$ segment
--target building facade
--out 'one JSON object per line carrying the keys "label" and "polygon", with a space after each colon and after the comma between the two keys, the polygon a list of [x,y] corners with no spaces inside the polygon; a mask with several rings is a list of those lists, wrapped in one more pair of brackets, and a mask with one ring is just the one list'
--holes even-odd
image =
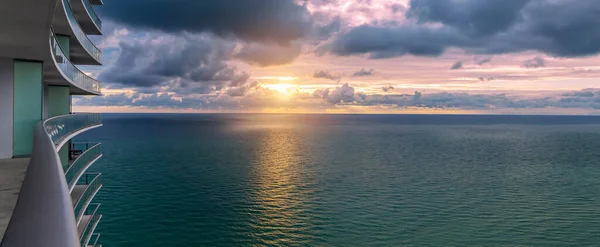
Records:
{"label": "building facade", "polygon": [[95,230],[102,217],[100,203],[94,202],[94,197],[102,187],[101,174],[92,174],[87,171],[102,155],[100,143],[83,143],[72,141],[76,136],[88,130],[102,126],[100,114],[72,113],[72,95],[101,96],[101,83],[79,69],[78,65],[101,65],[102,51],[89,39],[89,35],[102,35],[102,23],[94,10],[95,6],[104,4],[101,0],[0,0],[0,160],[8,161],[18,159],[28,161],[27,169],[17,201],[1,243],[1,247],[54,246],[68,247],[83,246],[100,246],[100,235]]}

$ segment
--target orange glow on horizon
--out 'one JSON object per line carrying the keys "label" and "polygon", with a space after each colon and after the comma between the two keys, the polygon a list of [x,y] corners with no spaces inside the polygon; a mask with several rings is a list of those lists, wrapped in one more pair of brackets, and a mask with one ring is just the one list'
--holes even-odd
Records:
{"label": "orange glow on horizon", "polygon": [[284,95],[284,96],[288,96],[297,91],[299,86],[295,84],[291,84],[284,83],[280,84],[264,84],[264,87],[270,90],[276,91]]}

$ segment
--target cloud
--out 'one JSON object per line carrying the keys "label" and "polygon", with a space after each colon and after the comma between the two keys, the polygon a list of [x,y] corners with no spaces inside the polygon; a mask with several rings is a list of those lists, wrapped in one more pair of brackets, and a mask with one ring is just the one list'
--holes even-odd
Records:
{"label": "cloud", "polygon": [[393,13],[401,12],[405,12],[406,10],[405,6],[401,4],[397,3],[394,3],[389,5],[390,8]]}
{"label": "cloud", "polygon": [[541,57],[538,56],[538,57],[533,58],[525,61],[522,66],[522,67],[527,68],[538,68],[545,67],[546,63],[545,59]]}
{"label": "cloud", "polygon": [[490,63],[492,61],[492,57],[491,56],[487,56],[481,57],[477,56],[473,58],[474,62],[478,65],[483,65],[487,63]]}
{"label": "cloud", "polygon": [[115,62],[98,76],[100,80],[110,83],[117,83],[127,87],[154,88],[155,93],[160,87],[162,91],[204,94],[215,92],[230,87],[239,87],[249,83],[249,74],[242,72],[238,72],[236,68],[227,64],[233,53],[235,45],[209,35],[196,35],[175,37],[161,34],[148,34],[146,38],[127,42],[123,41],[119,44],[120,52]]}
{"label": "cloud", "polygon": [[289,100],[283,101],[274,100],[281,93],[260,87],[251,87],[241,94],[235,91],[247,89],[233,89],[225,93],[219,93],[207,95],[181,95],[174,93],[129,93],[114,94],[97,97],[74,97],[74,106],[117,106],[180,109],[214,110],[215,109],[259,111],[266,108],[307,108],[312,110],[327,109],[338,109],[345,106],[390,107],[397,109],[413,108],[428,109],[451,109],[492,111],[499,110],[511,110],[525,109],[542,112],[546,109],[575,109],[596,110],[600,109],[600,89],[587,89],[534,98],[512,95],[503,93],[497,94],[478,94],[445,92],[428,94],[417,91],[412,94],[366,94],[358,91],[348,84],[332,89],[316,89],[312,94],[297,92],[287,96]]}
{"label": "cloud", "polygon": [[536,98],[526,97],[512,96],[508,94],[484,94],[452,93],[448,92],[425,94],[417,91],[412,95],[369,95],[363,100],[357,103],[363,105],[394,105],[398,107],[412,107],[442,109],[484,110],[493,111],[499,109],[528,109],[539,110],[547,108],[576,109],[584,109],[593,110],[600,109],[600,89],[585,89],[583,90]]}
{"label": "cloud", "polygon": [[450,68],[452,70],[458,70],[463,68],[463,63],[462,61],[458,61],[454,63]]}
{"label": "cloud", "polygon": [[293,0],[238,0],[216,1],[181,0],[175,2],[171,0],[149,0],[142,2],[126,0],[127,1],[113,1],[99,9],[100,15],[109,20],[129,26],[163,31],[169,33],[200,33],[208,31],[224,37],[233,36],[249,41],[266,41],[284,44],[303,37],[310,32],[313,23],[310,14],[305,6],[299,4]]}
{"label": "cloud", "polygon": [[313,78],[322,78],[331,80],[335,81],[339,81],[341,78],[341,76],[339,75],[334,75],[329,72],[330,71],[321,70],[320,71],[316,71],[313,75]]}
{"label": "cloud", "polygon": [[244,84],[237,86],[231,87],[226,91],[228,95],[234,97],[238,97],[246,95],[250,90],[255,88],[259,85],[258,84],[257,82],[253,82],[249,84]]}
{"label": "cloud", "polygon": [[318,26],[317,26],[313,29],[314,35],[317,40],[325,40],[330,38],[332,34],[333,34],[340,31],[342,24],[342,20],[340,16],[336,16],[328,23],[324,25]]}
{"label": "cloud", "polygon": [[384,86],[386,87],[382,87],[382,91],[387,92],[388,92],[395,89],[393,86]]}
{"label": "cloud", "polygon": [[532,0],[505,0],[503,1],[489,0],[411,0],[407,16],[416,20],[420,23],[429,23],[438,22],[453,27],[470,36],[486,36],[509,30],[514,25],[517,23],[521,10]]}
{"label": "cloud", "polygon": [[358,100],[364,99],[365,95],[360,93],[355,95],[355,89],[346,83],[341,86],[334,89],[322,89],[316,90],[313,94],[314,97],[321,98],[332,104],[345,103],[349,103],[354,102]]}
{"label": "cloud", "polygon": [[368,70],[363,68],[363,69],[360,70],[356,72],[354,72],[352,76],[355,77],[371,76],[375,73],[374,69],[370,69]]}
{"label": "cloud", "polygon": [[317,50],[318,54],[329,53],[342,56],[368,54],[372,59],[396,57],[405,55],[430,56],[441,56],[447,49],[453,47],[460,48],[474,54],[501,54],[528,51],[538,51],[552,56],[565,57],[577,57],[594,55],[600,53],[600,30],[596,27],[600,25],[600,1],[542,0],[508,0],[504,1],[488,0],[411,0],[407,16],[411,20],[402,24],[367,24],[356,27],[338,36],[330,43],[322,46]]}
{"label": "cloud", "polygon": [[412,98],[412,100],[413,102],[417,103],[421,100],[422,94],[421,92],[417,91],[416,90]]}
{"label": "cloud", "polygon": [[83,106],[119,106],[138,107],[140,106],[147,107],[187,108],[183,103],[183,102],[168,94],[143,94],[137,93],[133,94],[122,93],[118,94],[113,94],[100,97],[82,97],[74,98],[74,105]]}
{"label": "cloud", "polygon": [[469,42],[467,38],[448,28],[411,26],[405,25],[398,27],[394,27],[366,25],[361,25],[335,38],[331,43],[320,46],[317,50],[317,54],[330,53],[342,56],[365,54],[369,54],[369,58],[374,59],[382,59],[406,55],[429,56],[433,57],[442,55],[446,49],[450,46]]}
{"label": "cloud", "polygon": [[451,93],[445,92],[439,93],[425,94],[417,91],[412,95],[407,94],[389,95],[368,95],[360,104],[369,106],[386,105],[390,105],[402,108],[412,107],[423,108],[439,109],[488,110],[499,108],[522,108],[527,106],[517,104],[518,99],[511,99],[508,95],[501,94],[483,95],[463,93]]}
{"label": "cloud", "polygon": [[253,43],[249,44],[245,44],[238,53],[233,56],[252,65],[256,65],[262,67],[287,64],[292,62],[301,54],[301,45],[298,43],[293,43],[285,45],[281,45],[274,43],[267,44],[263,43]]}
{"label": "cloud", "polygon": [[493,77],[479,77],[478,79],[483,82],[486,81],[492,81],[496,79]]}
{"label": "cloud", "polygon": [[117,28],[114,23],[108,21],[103,23],[103,31],[105,35],[102,39],[99,39],[100,36],[96,37],[97,40],[92,41],[97,44],[98,48],[103,49],[107,49],[114,48],[118,47],[121,40],[129,35],[130,31],[126,28]]}

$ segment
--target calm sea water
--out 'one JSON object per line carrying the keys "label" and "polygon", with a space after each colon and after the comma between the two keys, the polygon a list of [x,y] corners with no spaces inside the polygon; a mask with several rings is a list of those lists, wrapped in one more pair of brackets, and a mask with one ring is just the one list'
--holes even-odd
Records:
{"label": "calm sea water", "polygon": [[599,246],[600,240],[600,117],[474,116],[266,115],[105,114],[103,127],[78,139],[103,142],[104,156],[92,169],[104,173],[104,187],[98,197],[104,217],[99,228],[104,246],[447,246]]}

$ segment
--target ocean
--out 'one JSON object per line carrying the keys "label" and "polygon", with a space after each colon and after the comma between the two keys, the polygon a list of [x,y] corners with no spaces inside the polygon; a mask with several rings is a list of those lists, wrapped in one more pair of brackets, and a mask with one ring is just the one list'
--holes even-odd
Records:
{"label": "ocean", "polygon": [[474,116],[448,115],[271,115],[249,114],[103,114],[104,127],[88,132],[77,140],[103,142],[104,157],[92,167],[92,171],[102,172],[104,186],[96,201],[101,203],[102,220],[97,231],[101,233],[101,244],[112,247],[127,246],[494,246],[600,246],[600,117],[580,116]]}

